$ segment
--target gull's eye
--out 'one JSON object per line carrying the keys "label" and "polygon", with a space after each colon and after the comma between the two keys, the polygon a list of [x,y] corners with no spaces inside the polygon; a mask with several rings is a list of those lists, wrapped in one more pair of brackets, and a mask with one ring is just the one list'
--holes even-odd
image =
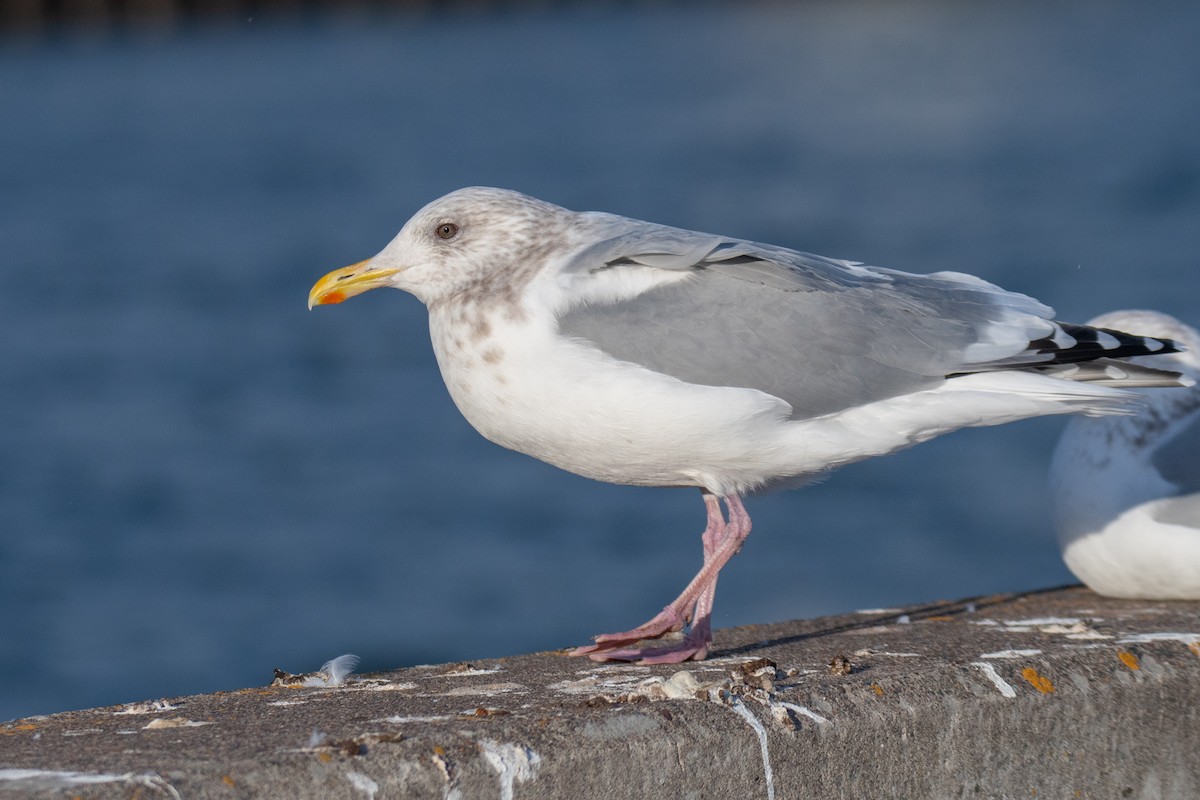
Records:
{"label": "gull's eye", "polygon": [[436,234],[440,239],[447,240],[453,239],[459,233],[459,227],[453,223],[442,223],[436,230]]}

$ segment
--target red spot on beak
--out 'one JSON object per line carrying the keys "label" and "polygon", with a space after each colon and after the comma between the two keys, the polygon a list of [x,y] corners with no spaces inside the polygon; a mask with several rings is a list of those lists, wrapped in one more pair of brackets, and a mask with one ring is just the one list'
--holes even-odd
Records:
{"label": "red spot on beak", "polygon": [[333,291],[324,295],[318,302],[318,304],[337,304],[342,302],[347,298],[341,291]]}

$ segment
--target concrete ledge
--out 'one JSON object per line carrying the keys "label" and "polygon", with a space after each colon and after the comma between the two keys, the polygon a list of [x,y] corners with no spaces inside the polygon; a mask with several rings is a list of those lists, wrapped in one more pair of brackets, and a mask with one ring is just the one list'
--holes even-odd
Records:
{"label": "concrete ledge", "polygon": [[719,798],[1194,798],[1200,796],[1200,604],[1105,600],[1079,587],[719,631],[713,659],[679,668],[596,664],[550,652],[473,664],[426,666],[367,676],[330,689],[268,687],[52,715],[0,724],[0,797],[363,798],[509,798],[662,797]]}

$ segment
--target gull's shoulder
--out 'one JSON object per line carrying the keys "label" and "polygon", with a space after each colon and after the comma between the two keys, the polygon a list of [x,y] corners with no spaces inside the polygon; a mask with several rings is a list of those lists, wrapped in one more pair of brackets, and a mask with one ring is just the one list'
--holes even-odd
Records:
{"label": "gull's shoulder", "polygon": [[[554,266],[554,274],[576,304],[609,303],[632,299],[652,289],[687,280],[703,281],[715,277],[730,278],[785,292],[811,292],[832,291],[870,283],[889,284],[906,274],[734,237],[679,228],[602,212],[575,212],[573,228],[580,235],[575,248]],[[979,284],[984,282],[964,275],[963,279]]]}
{"label": "gull's shoulder", "polygon": [[1173,407],[1177,414],[1174,418],[1168,417],[1163,423],[1169,426],[1169,431],[1150,455],[1150,462],[1162,478],[1176,487],[1181,492],[1200,492],[1200,458],[1196,455],[1200,447],[1200,389],[1192,387],[1186,389],[1174,390],[1177,400]]}

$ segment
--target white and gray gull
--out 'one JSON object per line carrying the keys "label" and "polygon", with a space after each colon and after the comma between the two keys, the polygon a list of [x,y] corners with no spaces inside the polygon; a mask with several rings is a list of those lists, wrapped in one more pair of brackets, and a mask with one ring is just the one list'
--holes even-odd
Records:
{"label": "white and gray gull", "polygon": [[1120,385],[1177,385],[1176,374],[1123,362],[1126,357],[1176,351],[1171,341],[1051,321],[1052,309],[1028,297],[960,273],[908,274],[713,234],[694,232],[598,212],[575,212],[513,191],[466,187],[420,209],[377,256],[323,276],[310,291],[309,306],[334,303],[379,286],[406,290],[427,305],[433,347],[447,388],[462,414],[487,439],[583,476],[619,484],[699,487],[707,510],[702,568],[680,595],[653,618],[632,630],[595,637],[595,643],[572,652],[598,659],[665,663],[704,658],[712,641],[711,616],[718,573],[751,532],[742,496],[760,488],[805,483],[842,464],[884,455],[954,430],[1058,413],[1117,414],[1133,412],[1140,397]]}
{"label": "white and gray gull", "polygon": [[[1051,471],[1057,531],[1065,562],[1076,576],[1101,595],[1148,599],[1200,599],[1200,386],[1149,391],[1144,409],[1137,415],[1073,420],[1067,425],[1055,453]],[[1200,379],[1200,332],[1171,316],[1155,311],[1129,310],[1106,313],[1090,321],[1090,325],[1128,328],[1181,342],[1188,350],[1153,359],[1158,366],[1174,368],[1193,380]]]}

